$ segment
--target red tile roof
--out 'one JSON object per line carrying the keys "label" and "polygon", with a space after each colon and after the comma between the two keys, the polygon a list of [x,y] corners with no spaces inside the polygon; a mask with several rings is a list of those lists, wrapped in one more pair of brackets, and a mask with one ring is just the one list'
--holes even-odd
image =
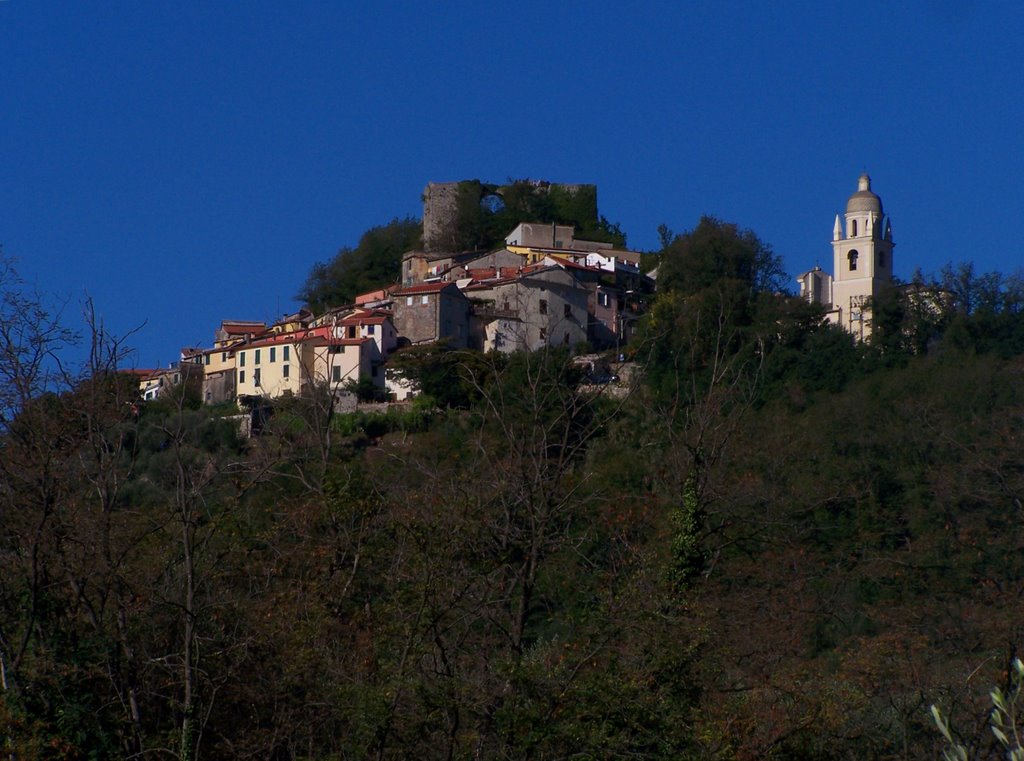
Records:
{"label": "red tile roof", "polygon": [[221,327],[224,332],[230,335],[246,334],[260,332],[266,330],[266,325],[262,322],[240,321],[223,321]]}
{"label": "red tile roof", "polygon": [[308,341],[323,341],[332,345],[357,345],[374,340],[370,337],[354,338],[337,338],[332,335],[333,326],[320,326],[320,327],[269,336],[237,347],[240,350],[277,345],[286,343],[291,344],[302,343]]}
{"label": "red tile roof", "polygon": [[384,300],[388,297],[387,291],[383,289],[378,290],[358,295],[355,298],[355,304],[360,305],[371,301]]}
{"label": "red tile roof", "polygon": [[339,325],[375,325],[385,323],[389,318],[389,316],[352,315],[343,319],[338,322]]}
{"label": "red tile roof", "polygon": [[394,292],[392,296],[403,296],[438,292],[448,287],[454,285],[449,281],[442,282],[422,283],[403,288]]}
{"label": "red tile roof", "polygon": [[300,332],[292,332],[273,334],[263,337],[259,337],[248,343],[240,344],[233,346],[234,350],[244,350],[250,348],[257,348],[265,346],[271,346],[288,343],[296,343],[301,340],[299,336],[306,331]]}

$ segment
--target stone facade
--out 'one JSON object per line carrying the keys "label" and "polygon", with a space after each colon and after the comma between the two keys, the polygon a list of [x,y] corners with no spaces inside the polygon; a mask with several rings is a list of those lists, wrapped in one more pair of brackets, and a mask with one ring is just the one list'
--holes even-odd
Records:
{"label": "stone facade", "polygon": [[568,272],[556,266],[550,266],[507,280],[471,287],[466,290],[476,303],[474,335],[481,344],[475,347],[487,351],[513,352],[523,350],[535,350],[548,346],[574,347],[588,338],[588,291]]}
{"label": "stone facade", "polygon": [[400,338],[412,344],[427,343],[446,338],[453,348],[467,348],[469,341],[469,325],[470,305],[468,299],[452,282],[438,282],[418,284],[393,292],[393,321]]}
{"label": "stone facade", "polygon": [[425,250],[429,252],[450,251],[454,248],[453,243],[458,220],[458,210],[459,182],[431,183],[426,186],[423,196],[424,207],[423,220],[423,240]]}

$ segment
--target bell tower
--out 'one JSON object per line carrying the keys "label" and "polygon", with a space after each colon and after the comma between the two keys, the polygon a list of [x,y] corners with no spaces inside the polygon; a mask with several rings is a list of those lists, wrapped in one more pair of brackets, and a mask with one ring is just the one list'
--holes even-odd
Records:
{"label": "bell tower", "polygon": [[870,301],[892,282],[892,259],[893,245],[890,220],[884,215],[881,200],[871,189],[871,179],[866,173],[859,177],[857,190],[849,197],[844,218],[836,214],[832,243],[834,259],[831,319],[862,341],[871,336]]}

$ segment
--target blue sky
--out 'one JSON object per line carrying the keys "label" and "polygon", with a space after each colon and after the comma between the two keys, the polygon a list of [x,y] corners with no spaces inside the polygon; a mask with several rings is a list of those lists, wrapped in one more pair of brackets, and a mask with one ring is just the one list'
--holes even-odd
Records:
{"label": "blue sky", "polygon": [[208,345],[221,318],[270,319],[297,306],[292,299],[314,262],[328,259],[368,227],[421,211],[420,196],[427,182],[477,178],[494,182],[520,177],[598,184],[600,212],[623,226],[632,248],[654,249],[658,224],[689,230],[705,212],[753,229],[782,255],[791,274],[818,264],[830,269],[832,222],[866,170],[894,223],[896,275],[935,270],[948,261],[973,260],[979,270],[1015,271],[1024,261],[1015,233],[1021,220],[1024,130],[1024,4],[1005,2],[843,2],[561,3],[263,2],[55,2],[0,0],[0,242],[27,279],[62,301],[72,323],[86,294],[116,334],[144,325],[132,338],[139,367],[170,363],[183,345]]}

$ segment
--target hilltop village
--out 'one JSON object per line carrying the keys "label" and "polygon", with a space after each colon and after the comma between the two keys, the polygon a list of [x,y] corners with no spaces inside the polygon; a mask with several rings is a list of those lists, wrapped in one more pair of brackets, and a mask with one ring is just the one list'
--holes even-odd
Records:
{"label": "hilltop village", "polygon": [[[402,256],[400,280],[392,285],[355,296],[353,304],[333,305],[316,315],[306,307],[273,323],[225,319],[214,332],[212,346],[182,348],[179,361],[166,368],[131,371],[139,377],[141,398],[151,401],[184,383],[209,404],[232,402],[244,406],[302,392],[313,385],[326,384],[336,398],[354,401],[357,388],[371,389],[374,397],[400,402],[418,393],[414,384],[391,370],[389,359],[403,347],[441,342],[453,349],[502,352],[533,351],[548,347],[618,352],[629,344],[655,293],[657,270],[642,272],[640,252],[617,247],[612,243],[581,238],[575,225],[522,221],[492,250],[452,250],[468,243],[460,234],[460,202],[467,183],[431,183],[424,192],[423,250],[410,250]],[[892,281],[892,226],[865,173],[847,203],[843,220],[837,213],[833,229],[834,276],[817,268],[797,276],[801,297],[824,308],[826,319],[865,341],[871,334],[870,300]],[[532,183],[535,193],[575,200],[593,198],[589,215],[596,219],[596,190],[591,186]],[[472,190],[481,198],[494,197],[495,186]]]}
{"label": "hilltop village", "polygon": [[[820,226],[820,248],[833,247],[832,271],[810,268],[794,279],[753,231],[707,216],[682,235],[659,229],[660,253],[630,251],[620,230],[597,214],[594,186],[431,184],[422,217],[373,228],[326,264],[314,264],[299,296],[306,309],[266,322],[224,320],[208,346],[188,347],[174,367],[136,376],[106,372],[121,355],[117,339],[96,338],[98,372],[24,399],[0,425],[0,667],[0,744],[11,758],[352,759],[605,759],[901,761],[940,757],[955,736],[987,758],[1001,758],[991,685],[1006,684],[1019,708],[1024,692],[1020,612],[1023,591],[1024,277],[947,267],[940,278],[893,284],[893,228],[865,175]],[[39,337],[27,351],[0,351],[5,397],[41,387],[29,358],[60,342],[31,300],[16,292],[7,298],[5,338]]]}

